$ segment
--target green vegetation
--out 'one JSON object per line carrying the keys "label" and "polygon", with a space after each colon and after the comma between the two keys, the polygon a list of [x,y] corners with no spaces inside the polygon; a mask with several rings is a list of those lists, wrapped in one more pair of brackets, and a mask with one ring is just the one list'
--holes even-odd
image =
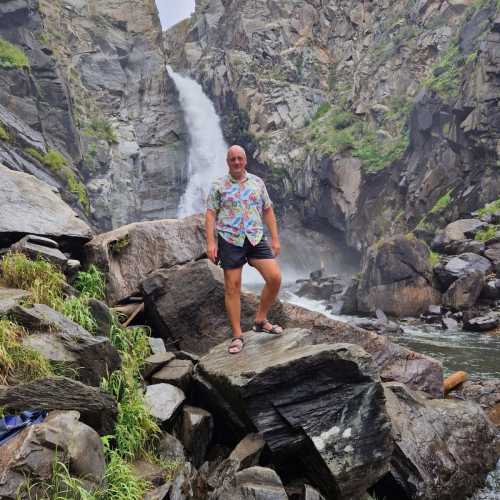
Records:
{"label": "green vegetation", "polygon": [[318,108],[313,118],[313,120],[317,120],[318,119],[325,114],[331,109],[331,104],[327,102],[323,102]]}
{"label": "green vegetation", "polygon": [[452,201],[452,199],[451,195],[453,191],[453,188],[447,191],[447,193],[437,200],[435,204],[430,211],[430,214],[434,214],[439,212],[443,210],[447,207],[449,206]]}
{"label": "green vegetation", "polygon": [[429,252],[429,263],[431,267],[433,267],[440,263],[440,254],[435,252],[431,250]]}
{"label": "green vegetation", "polygon": [[87,214],[90,212],[90,203],[86,189],[82,182],[79,181],[75,173],[68,165],[67,161],[59,151],[50,148],[47,153],[43,153],[33,148],[26,148],[24,152],[34,158],[47,167],[61,178],[66,184],[69,191],[75,195]]}
{"label": "green vegetation", "polygon": [[104,275],[93,263],[86,271],[79,272],[74,283],[75,288],[80,291],[82,295],[101,300],[105,299],[106,291],[106,285]]}
{"label": "green vegetation", "polygon": [[455,43],[449,46],[441,55],[436,63],[432,68],[432,75],[423,82],[424,86],[438,93],[444,97],[456,97],[459,92],[461,80],[461,67],[463,67],[465,62],[457,44]]}
{"label": "green vegetation", "polygon": [[29,61],[25,53],[19,48],[7,41],[0,37],[0,69],[14,69],[29,68]]}
{"label": "green vegetation", "polygon": [[498,211],[500,211],[500,199],[497,199],[487,204],[482,208],[476,211],[474,214],[480,217],[484,215],[492,214]]}
{"label": "green vegetation", "polygon": [[0,140],[4,141],[8,141],[10,140],[10,136],[7,131],[1,123],[0,125]]}
{"label": "green vegetation", "polygon": [[18,325],[6,319],[0,319],[0,385],[6,385],[32,381],[39,378],[51,375],[53,372],[51,368],[50,363],[37,352],[30,348],[23,345],[22,340],[26,333],[24,329]]}
{"label": "green vegetation", "polygon": [[475,234],[475,238],[474,239],[478,241],[486,241],[494,237],[499,229],[499,227],[495,225],[491,225],[484,229],[480,230]]}
{"label": "green vegetation", "polygon": [[111,242],[109,246],[110,250],[113,255],[119,255],[129,244],[129,239],[128,235],[125,235],[125,236],[117,240]]}
{"label": "green vegetation", "polygon": [[84,129],[83,131],[87,136],[94,137],[101,140],[105,140],[109,144],[114,144],[118,143],[118,139],[116,133],[113,128],[110,122],[103,118],[97,118],[93,117]]}

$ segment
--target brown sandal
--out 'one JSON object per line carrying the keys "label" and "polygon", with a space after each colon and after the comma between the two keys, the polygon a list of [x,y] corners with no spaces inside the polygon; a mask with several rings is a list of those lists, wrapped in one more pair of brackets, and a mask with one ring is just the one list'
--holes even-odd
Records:
{"label": "brown sandal", "polygon": [[244,344],[243,338],[239,337],[233,337],[232,341],[231,342],[228,347],[228,352],[231,354],[237,354],[241,352],[243,348]]}
{"label": "brown sandal", "polygon": [[[283,329],[280,325],[274,324],[274,325],[268,320],[266,319],[260,322],[254,322],[253,330],[257,332],[262,332],[275,335],[279,335],[283,334]],[[271,325],[267,328],[264,326],[267,324]]]}

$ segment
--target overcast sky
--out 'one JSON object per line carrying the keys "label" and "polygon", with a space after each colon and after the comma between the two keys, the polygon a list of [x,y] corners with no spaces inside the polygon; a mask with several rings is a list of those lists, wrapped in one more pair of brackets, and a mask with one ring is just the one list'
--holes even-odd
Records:
{"label": "overcast sky", "polygon": [[165,29],[175,24],[181,20],[190,16],[191,13],[194,12],[195,4],[195,0],[155,0],[159,11],[163,29]]}

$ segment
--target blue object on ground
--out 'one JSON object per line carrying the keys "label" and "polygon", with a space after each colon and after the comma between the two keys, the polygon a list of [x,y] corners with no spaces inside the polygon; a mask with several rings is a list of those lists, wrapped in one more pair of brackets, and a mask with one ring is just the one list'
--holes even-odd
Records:
{"label": "blue object on ground", "polygon": [[25,411],[18,415],[7,415],[0,419],[0,446],[2,445],[25,428],[31,425],[42,422],[45,418],[47,414],[47,411],[36,410],[38,411]]}

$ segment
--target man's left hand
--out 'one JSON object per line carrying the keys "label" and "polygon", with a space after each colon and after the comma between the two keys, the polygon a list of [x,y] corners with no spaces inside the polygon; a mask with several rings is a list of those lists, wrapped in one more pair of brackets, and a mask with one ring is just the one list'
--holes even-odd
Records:
{"label": "man's left hand", "polygon": [[275,256],[277,257],[280,253],[281,248],[280,243],[278,239],[272,239],[271,244],[271,248]]}

